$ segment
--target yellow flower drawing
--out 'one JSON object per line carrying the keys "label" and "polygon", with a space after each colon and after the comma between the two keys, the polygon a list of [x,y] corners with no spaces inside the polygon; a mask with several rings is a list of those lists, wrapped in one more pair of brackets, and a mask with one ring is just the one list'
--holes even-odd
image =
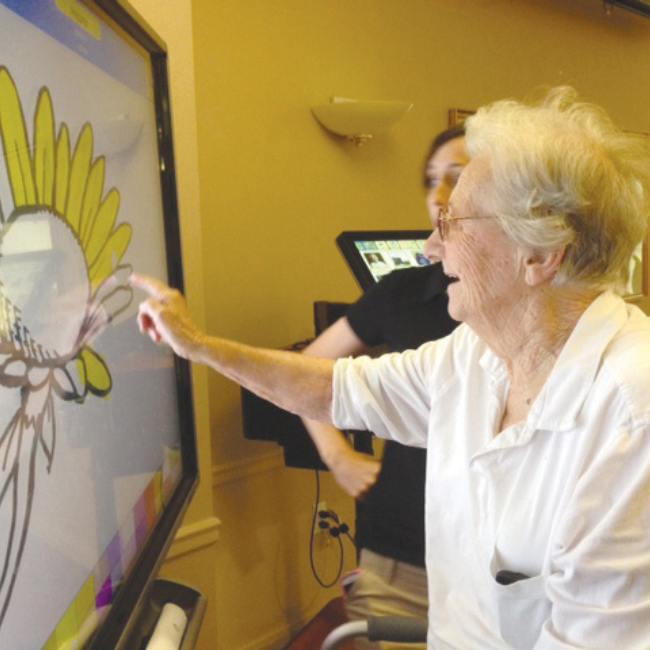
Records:
{"label": "yellow flower drawing", "polygon": [[[128,284],[131,268],[120,263],[131,240],[131,225],[116,222],[121,197],[115,187],[104,193],[105,158],[93,158],[93,129],[89,123],[82,128],[73,149],[67,124],[61,123],[57,135],[55,117],[49,89],[42,87],[35,107],[31,143],[18,91],[8,70],[0,66],[0,132],[7,178],[0,178],[0,410],[11,419],[0,432],[0,627],[7,612],[26,542],[39,464],[43,454],[48,473],[52,466],[56,439],[55,398],[82,403],[89,394],[104,397],[110,393],[113,384],[107,363],[92,347],[93,341],[132,301],[132,291]],[[2,196],[2,187],[9,187],[11,196]]]}

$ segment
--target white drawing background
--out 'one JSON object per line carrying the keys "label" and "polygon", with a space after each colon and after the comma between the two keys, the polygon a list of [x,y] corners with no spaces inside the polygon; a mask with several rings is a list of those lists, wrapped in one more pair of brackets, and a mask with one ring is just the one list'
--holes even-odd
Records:
{"label": "white drawing background", "polygon": [[[134,323],[137,295],[130,307],[92,345],[106,362],[113,381],[112,392],[104,399],[89,395],[82,405],[55,398],[57,442],[51,471],[48,475],[43,454],[37,463],[35,494],[27,543],[7,615],[0,631],[0,649],[33,650],[44,644],[97,563],[117,529],[130,513],[152,476],[162,466],[164,446],[178,446],[178,422],[173,362],[168,353],[153,348],[140,336]],[[130,222],[134,235],[123,259],[139,271],[165,279],[166,266],[153,101],[134,92],[0,5],[0,64],[10,71],[17,88],[27,124],[29,139],[33,143],[33,117],[39,91],[45,85],[51,94],[57,133],[62,121],[68,125],[73,149],[83,124],[91,123],[95,137],[93,157],[106,156],[105,192],[116,186],[121,196],[118,222]],[[21,401],[17,390],[0,387],[0,432],[4,430]],[[11,193],[3,156],[0,160],[0,201],[6,220],[12,209]],[[133,51],[125,48],[125,55],[134,56]]]}

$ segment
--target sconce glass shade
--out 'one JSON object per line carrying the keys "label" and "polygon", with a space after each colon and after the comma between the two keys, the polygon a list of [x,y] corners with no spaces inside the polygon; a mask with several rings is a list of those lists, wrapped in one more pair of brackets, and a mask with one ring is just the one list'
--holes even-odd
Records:
{"label": "sconce glass shade", "polygon": [[408,112],[412,107],[411,103],[405,102],[382,100],[374,100],[360,101],[349,99],[333,97],[328,104],[320,105],[312,108],[312,112],[321,125],[334,134],[350,139],[358,145],[377,134],[386,130]]}

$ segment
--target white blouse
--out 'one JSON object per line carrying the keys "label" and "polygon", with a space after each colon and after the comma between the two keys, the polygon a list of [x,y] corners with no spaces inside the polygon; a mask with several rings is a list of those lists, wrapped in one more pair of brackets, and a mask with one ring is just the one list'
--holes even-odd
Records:
{"label": "white blouse", "polygon": [[[430,603],[429,647],[436,650],[553,649],[649,650],[650,646],[650,320],[637,308],[606,291],[587,309],[573,332],[526,420],[498,433],[509,388],[505,366],[469,328],[462,324],[451,336],[402,354],[341,360],[335,365],[333,415],[335,424],[342,429],[368,429],[385,438],[428,448],[426,494],[427,564]],[[496,573],[507,568],[530,577],[505,587],[495,582]]]}

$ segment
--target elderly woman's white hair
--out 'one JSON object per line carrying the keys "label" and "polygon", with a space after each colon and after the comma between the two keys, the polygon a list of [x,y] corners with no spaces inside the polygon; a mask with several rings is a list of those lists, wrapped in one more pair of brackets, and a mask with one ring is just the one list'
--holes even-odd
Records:
{"label": "elderly woman's white hair", "polygon": [[481,109],[465,123],[467,148],[471,158],[485,155],[491,163],[493,201],[481,204],[499,218],[505,230],[518,244],[541,251],[553,251],[566,244],[567,251],[556,278],[555,283],[584,283],[592,287],[622,289],[629,279],[629,259],[647,231],[650,209],[650,156],[643,138],[623,133],[600,108],[576,101],[576,93],[571,87],[562,87],[551,90],[540,104],[529,105],[509,100],[497,102]]}

